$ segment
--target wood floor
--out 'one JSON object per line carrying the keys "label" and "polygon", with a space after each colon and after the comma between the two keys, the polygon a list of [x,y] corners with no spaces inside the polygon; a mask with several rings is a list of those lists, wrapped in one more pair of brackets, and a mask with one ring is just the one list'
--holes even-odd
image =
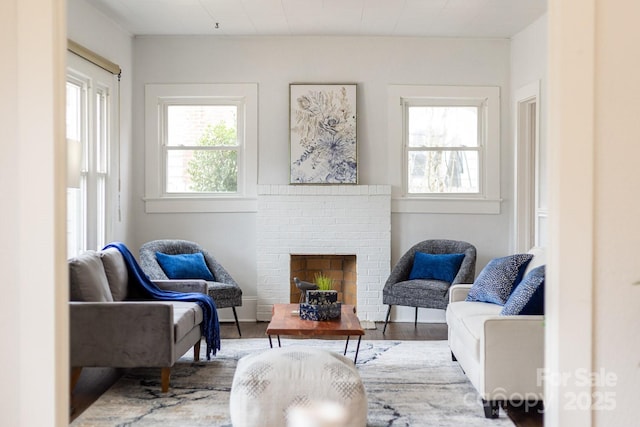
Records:
{"label": "wood floor", "polygon": [[[94,402],[112,385],[117,381],[125,370],[109,368],[84,368],[71,398],[71,406],[70,423]],[[383,324],[377,322],[377,330],[366,330],[364,340],[447,340],[447,324],[419,324],[415,328],[413,323],[390,323],[384,336],[382,332]],[[537,407],[532,408],[524,405],[508,406],[504,408],[508,415],[518,427],[543,427],[542,411]],[[241,322],[242,338],[264,338],[267,322]],[[234,323],[221,323],[221,335],[223,339],[229,339],[238,338],[237,330]]]}

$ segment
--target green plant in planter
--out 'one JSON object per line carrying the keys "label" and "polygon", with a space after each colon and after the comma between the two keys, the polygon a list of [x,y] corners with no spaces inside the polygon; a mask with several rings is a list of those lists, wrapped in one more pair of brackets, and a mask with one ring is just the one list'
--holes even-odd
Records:
{"label": "green plant in planter", "polygon": [[316,273],[314,276],[314,280],[320,291],[321,290],[332,290],[333,286],[333,279],[321,273]]}

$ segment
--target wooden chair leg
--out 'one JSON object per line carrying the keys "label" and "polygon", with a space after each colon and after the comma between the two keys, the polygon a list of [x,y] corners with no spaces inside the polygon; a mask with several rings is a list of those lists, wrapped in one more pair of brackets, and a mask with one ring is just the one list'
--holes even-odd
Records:
{"label": "wooden chair leg", "polygon": [[83,368],[81,367],[73,367],[71,368],[70,377],[70,393],[73,393],[73,391],[80,377]]}
{"label": "wooden chair leg", "polygon": [[196,342],[193,348],[194,354],[194,361],[197,362],[200,360],[201,341],[202,340],[200,340]]}
{"label": "wooden chair leg", "polygon": [[164,393],[168,392],[170,382],[171,368],[169,367],[165,367],[161,368],[161,391]]}

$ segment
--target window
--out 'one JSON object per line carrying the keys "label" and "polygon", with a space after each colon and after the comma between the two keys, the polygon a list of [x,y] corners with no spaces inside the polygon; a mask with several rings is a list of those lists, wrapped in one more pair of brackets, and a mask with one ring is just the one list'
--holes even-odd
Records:
{"label": "window", "polygon": [[191,212],[246,211],[255,210],[255,200],[257,177],[257,86],[252,84],[158,85],[150,84],[146,86],[146,152],[145,203],[147,212]]}
{"label": "window", "polygon": [[117,104],[114,75],[69,52],[66,88],[66,135],[68,139],[80,142],[81,153],[79,188],[67,188],[67,256],[72,257],[84,251],[101,249],[111,238],[112,204],[109,200],[115,192],[113,186],[117,184],[111,177],[117,175],[111,170],[118,166],[110,161],[115,154],[117,133],[114,127],[114,109]]}
{"label": "window", "polygon": [[389,90],[389,119],[390,157],[392,166],[391,181],[393,185],[393,211],[400,212],[477,213],[500,213],[499,188],[500,129],[499,104],[499,89],[492,87],[416,86],[391,86]]}

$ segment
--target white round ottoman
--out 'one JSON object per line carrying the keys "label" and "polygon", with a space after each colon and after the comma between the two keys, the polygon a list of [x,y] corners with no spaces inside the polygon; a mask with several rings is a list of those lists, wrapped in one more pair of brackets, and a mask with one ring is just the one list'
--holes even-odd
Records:
{"label": "white round ottoman", "polygon": [[256,427],[260,426],[279,427],[301,427],[299,421],[302,414],[309,417],[304,426],[325,427],[351,427],[366,426],[367,418],[367,398],[360,376],[354,365],[353,361],[339,354],[320,349],[301,346],[290,346],[272,349],[246,356],[239,360],[232,384],[230,400],[230,410],[231,420],[234,427]]}

